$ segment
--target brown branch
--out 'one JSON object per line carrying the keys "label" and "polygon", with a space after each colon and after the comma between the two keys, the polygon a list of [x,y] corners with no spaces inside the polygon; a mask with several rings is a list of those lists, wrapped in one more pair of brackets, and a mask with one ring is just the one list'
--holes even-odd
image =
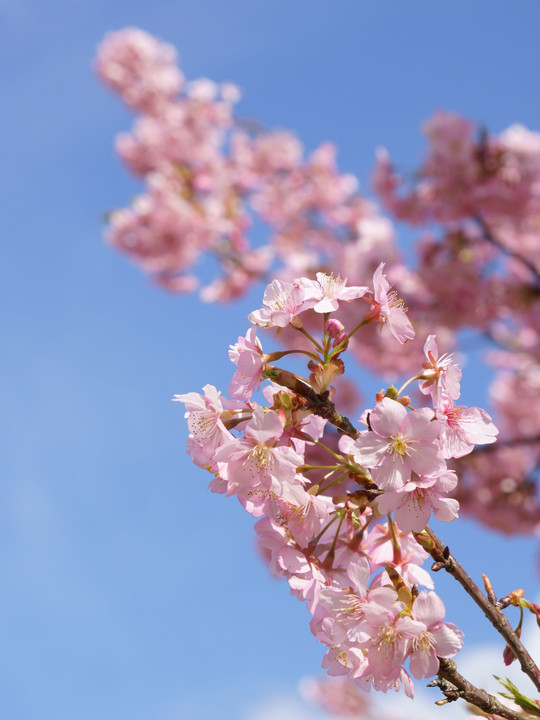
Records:
{"label": "brown branch", "polygon": [[531,679],[538,691],[540,691],[540,673],[539,669],[510,624],[505,614],[501,611],[499,603],[493,603],[486,597],[461,565],[450,553],[448,548],[428,526],[423,533],[415,535],[416,539],[435,561],[432,567],[434,571],[444,569],[457,580],[467,593],[481,609],[486,617],[504,639],[515,655],[521,666],[522,671]]}
{"label": "brown branch", "polygon": [[353,425],[348,418],[338,413],[333,403],[329,398],[328,392],[321,394],[317,393],[309,384],[291,372],[267,364],[263,373],[263,377],[267,378],[291,390],[297,395],[304,399],[303,408],[325,419],[340,430],[344,434],[356,439],[360,433]]}
{"label": "brown branch", "polygon": [[475,686],[463,677],[457,670],[456,664],[451,659],[439,658],[440,666],[438,674],[438,678],[429,683],[427,687],[439,687],[449,702],[460,698],[489,714],[494,714],[512,720],[523,720],[523,714],[514,711],[504,705],[494,696]]}

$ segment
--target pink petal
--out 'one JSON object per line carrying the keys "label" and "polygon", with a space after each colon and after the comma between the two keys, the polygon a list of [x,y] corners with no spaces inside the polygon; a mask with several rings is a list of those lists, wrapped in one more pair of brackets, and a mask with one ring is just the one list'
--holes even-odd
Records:
{"label": "pink petal", "polygon": [[283,435],[283,427],[281,421],[276,413],[272,411],[265,411],[263,407],[259,406],[254,411],[251,419],[245,429],[245,437],[259,444],[267,444],[278,440]]}
{"label": "pink petal", "polygon": [[421,591],[415,601],[413,607],[413,617],[417,620],[425,623],[428,628],[443,621],[445,616],[445,608],[444,604],[437,594],[433,592]]}
{"label": "pink petal", "polygon": [[422,445],[414,452],[409,459],[410,466],[414,472],[420,475],[436,475],[441,473],[446,470],[446,465],[439,448],[435,445],[428,446]]}
{"label": "pink petal", "polygon": [[392,308],[386,323],[390,332],[399,342],[403,344],[409,339],[413,339],[415,336],[415,331],[405,312],[399,308]]}
{"label": "pink petal", "polygon": [[405,419],[407,415],[407,411],[404,406],[394,400],[385,397],[379,402],[376,405],[369,417],[370,424],[374,432],[383,437],[390,437],[398,432],[402,423]]}
{"label": "pink petal", "polygon": [[410,497],[395,511],[395,519],[401,531],[405,533],[413,532],[421,532],[429,522],[432,507],[430,502],[426,502],[426,498],[418,493],[410,493]]}
{"label": "pink petal", "polygon": [[423,677],[430,677],[438,673],[439,667],[439,661],[434,651],[419,651],[411,655],[409,662],[409,667],[410,671],[415,678],[420,679]]}
{"label": "pink petal", "polygon": [[350,450],[357,462],[369,468],[373,468],[379,463],[386,453],[387,439],[379,437],[376,433],[369,431],[361,433],[352,445]]}
{"label": "pink petal", "polygon": [[456,626],[451,623],[443,623],[441,627],[431,632],[436,642],[436,651],[439,656],[447,658],[455,655],[461,648],[463,644],[462,638],[463,634]]}
{"label": "pink petal", "polygon": [[458,517],[459,503],[457,500],[450,498],[439,498],[433,506],[433,513],[435,518],[440,521],[449,522]]}
{"label": "pink petal", "polygon": [[398,460],[393,457],[386,456],[381,464],[376,468],[372,470],[372,475],[375,482],[381,489],[398,490],[410,479],[410,470],[400,458]]}

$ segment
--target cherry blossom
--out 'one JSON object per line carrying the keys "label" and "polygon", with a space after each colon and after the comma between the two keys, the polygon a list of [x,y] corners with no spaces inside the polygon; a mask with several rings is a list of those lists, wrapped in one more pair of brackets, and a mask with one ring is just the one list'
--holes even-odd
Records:
{"label": "cherry blossom", "polygon": [[175,395],[173,400],[184,403],[186,407],[185,417],[188,418],[188,425],[193,443],[201,458],[198,463],[213,460],[217,448],[231,439],[231,435],[225,426],[222,417],[225,408],[231,407],[230,401],[221,399],[221,394],[213,385],[204,385],[204,396],[193,392],[181,395]]}
{"label": "cherry blossom", "polygon": [[328,313],[336,311],[339,307],[338,300],[350,302],[352,300],[362,297],[367,291],[369,287],[358,287],[346,286],[347,279],[342,280],[340,276],[328,275],[320,272],[316,275],[320,290],[320,296],[316,297],[317,303],[313,306],[313,310],[318,313]]}
{"label": "cherry blossom", "polygon": [[369,696],[362,692],[355,683],[345,678],[303,678],[300,684],[300,691],[303,696],[316,703],[326,711],[342,717],[349,717],[354,718],[370,716],[370,709]]}
{"label": "cherry blossom", "polygon": [[385,264],[381,263],[378,267],[373,276],[373,285],[374,289],[372,303],[373,307],[371,315],[380,322],[382,327],[389,331],[393,337],[401,343],[413,338],[415,334],[413,327],[408,319],[404,308],[403,301],[399,299],[396,292],[391,290],[388,282],[383,272]]}
{"label": "cherry blossom", "polygon": [[450,521],[456,518],[458,514],[459,504],[457,500],[447,497],[447,494],[457,486],[457,477],[453,471],[447,471],[437,476],[423,476],[415,478],[396,491],[388,490],[378,499],[378,509],[381,514],[385,514],[395,511],[395,520],[399,527],[404,533],[413,532],[420,532],[428,525],[432,511],[436,519],[444,521]]}
{"label": "cherry blossom", "polygon": [[283,427],[277,413],[258,406],[253,412],[252,418],[246,425],[244,431],[244,439],[240,440],[235,438],[220,446],[215,455],[221,477],[228,482],[228,495],[237,494],[240,500],[256,514],[261,514],[260,504],[265,502],[270,491],[279,493],[284,483],[294,483],[296,467],[302,463],[302,459],[292,447],[277,444],[283,433]]}
{"label": "cherry blossom", "polygon": [[473,450],[475,445],[480,445],[493,443],[497,440],[498,430],[488,413],[479,407],[469,407],[455,406],[450,396],[442,394],[439,399],[436,414],[441,424],[441,445],[444,458],[458,458],[468,454]]}
{"label": "cherry blossom", "polygon": [[410,639],[421,632],[422,626],[401,613],[405,607],[398,597],[396,590],[390,587],[374,588],[369,594],[368,600],[362,604],[363,619],[357,625],[357,635],[360,642],[366,646],[368,666],[363,673],[373,677],[375,681],[388,679],[394,682],[408,654],[410,643]]}
{"label": "cherry blossom", "polygon": [[316,282],[302,278],[291,283],[275,280],[266,287],[263,300],[263,309],[252,312],[249,317],[251,323],[262,327],[285,327],[301,312],[315,305],[317,296],[321,292]]}
{"label": "cherry blossom", "polygon": [[409,412],[397,401],[384,397],[376,406],[369,416],[371,430],[362,433],[352,446],[346,443],[349,450],[360,465],[370,468],[374,480],[380,488],[394,490],[401,488],[410,481],[411,471],[421,475],[428,475],[444,470],[445,466],[438,444],[439,425],[433,418],[433,412],[426,408]]}
{"label": "cherry blossom", "polygon": [[424,346],[424,350],[427,360],[423,365],[424,371],[419,385],[422,393],[427,394],[433,394],[436,398],[438,392],[444,392],[451,398],[455,400],[460,396],[460,387],[461,371],[459,367],[454,364],[454,359],[452,354],[445,354],[439,356],[435,335],[429,335]]}
{"label": "cherry blossom", "polygon": [[433,592],[421,591],[413,603],[412,614],[412,619],[425,627],[412,641],[409,665],[411,673],[418,679],[435,675],[439,667],[438,657],[449,658],[454,656],[462,646],[463,633],[453,624],[444,622],[445,610],[442,600]]}
{"label": "cherry blossom", "polygon": [[[391,525],[389,521],[385,525],[377,524],[366,533],[365,551],[370,560],[373,572],[390,566],[397,570],[404,581],[411,585],[421,585],[433,590],[434,585],[431,575],[421,566],[427,557],[427,553],[419,545],[410,534],[403,532],[395,524]],[[388,574],[384,572],[374,578],[372,586],[382,585],[391,583]]]}
{"label": "cherry blossom", "polygon": [[229,394],[234,398],[245,400],[249,400],[255,388],[259,386],[262,379],[262,373],[264,366],[264,355],[261,344],[256,335],[256,328],[252,327],[248,331],[245,337],[239,337],[237,343],[230,347],[229,354],[230,359],[238,368],[233,377],[229,389]]}
{"label": "cherry blossom", "polygon": [[[444,606],[434,593],[418,592],[419,584],[431,590],[434,581],[421,565],[427,554],[412,534],[424,530],[432,511],[437,519],[450,520],[457,516],[458,502],[448,496],[458,482],[455,472],[447,470],[441,450],[444,431],[432,408],[407,409],[407,403],[379,394],[374,408],[361,414],[367,430],[358,434],[351,426],[339,440],[325,438],[329,424],[344,423],[343,416],[317,412],[304,379],[272,365],[270,381],[261,392],[270,408],[248,401],[254,388],[262,382],[265,357],[280,362],[288,351],[264,355],[255,326],[230,349],[230,357],[237,366],[229,391],[239,399],[225,401],[214,387],[206,386],[204,397],[195,392],[175,398],[185,402],[191,432],[187,446],[195,462],[213,473],[212,491],[237,497],[248,512],[259,519],[256,527],[259,543],[273,573],[287,580],[291,593],[305,603],[312,616],[310,630],[327,649],[322,664],[330,675],[347,676],[361,691],[401,689],[412,698],[414,684],[405,666],[408,660],[414,678],[437,673],[437,657],[451,657],[461,647],[461,632],[444,620]],[[321,297],[314,290],[319,282],[302,279],[287,284],[271,283],[266,290],[266,303],[255,319],[267,321],[270,328],[313,308]],[[328,365],[328,350],[346,330],[344,323],[327,321],[317,330],[325,336],[318,341],[307,334],[314,350],[309,356],[308,368]],[[425,345],[433,361],[428,369],[440,385],[436,395],[440,401],[453,376],[445,371],[450,365],[439,359],[433,336]],[[363,304],[364,292],[355,288],[349,303]],[[386,525],[372,523],[379,514],[389,515]],[[288,302],[275,305],[276,293],[283,291]],[[344,283],[332,301],[343,300]],[[322,400],[329,394],[311,389]],[[488,422],[487,435],[494,431]]]}
{"label": "cherry blossom", "polygon": [[[431,591],[433,581],[421,564],[428,554],[419,545],[430,517],[450,522],[461,510],[506,533],[540,533],[540,511],[535,478],[540,456],[540,344],[540,135],[515,124],[497,136],[456,113],[438,112],[423,125],[428,147],[419,169],[400,176],[386,151],[379,151],[373,180],[379,199],[392,216],[420,229],[416,253],[408,268],[397,247],[392,222],[382,217],[376,204],[359,193],[356,178],[339,172],[335,148],[326,142],[306,156],[300,140],[287,131],[248,130],[233,106],[241,99],[237,87],[204,78],[185,82],[173,48],[134,28],[108,35],[99,52],[96,68],[101,78],[138,114],[132,130],[119,136],[116,147],[123,161],[145,184],[129,208],[111,212],[107,239],[169,292],[193,292],[200,283],[197,261],[211,254],[218,273],[200,292],[203,301],[228,301],[243,295],[256,283],[276,277],[266,288],[262,307],[249,315],[251,324],[273,331],[286,350],[265,356],[254,326],[231,347],[229,355],[236,368],[226,400],[215,387],[174,397],[185,404],[189,430],[188,449],[194,463],[210,471],[212,491],[234,496],[257,518],[258,540],[273,573],[287,580],[292,594],[308,606],[313,634],[328,648],[322,665],[363,691],[399,689],[412,696],[414,678],[437,674],[439,657],[452,657],[461,646],[462,633],[445,619],[444,603]],[[504,443],[494,446],[499,430],[482,408],[458,406],[461,372],[451,353],[439,355],[438,345],[455,351],[470,332],[501,347],[486,360],[496,368],[490,394]],[[348,348],[362,365],[384,376],[413,375],[398,392],[393,386],[378,393],[375,406],[360,416],[368,429],[360,433],[342,414],[344,405],[331,383],[346,370],[341,356]],[[273,364],[293,351],[310,356],[305,378]],[[269,385],[264,393],[268,408],[250,401],[266,373],[284,385]],[[430,399],[434,408],[422,407],[401,393],[419,379],[420,405]],[[253,222],[267,226],[267,237],[253,248],[249,232]],[[445,459],[453,459],[453,470],[447,470]]]}
{"label": "cherry blossom", "polygon": [[270,516],[285,527],[299,547],[307,547],[312,538],[320,531],[324,523],[328,521],[330,512],[332,508],[328,498],[318,497],[308,492],[299,484],[295,485],[291,484],[282,489],[282,494],[275,499],[275,504],[270,511]]}
{"label": "cherry blossom", "polygon": [[163,102],[169,100],[180,92],[183,82],[183,77],[176,64],[176,50],[171,46],[160,42],[151,35],[137,28],[130,28],[117,32],[108,34],[101,47],[96,64],[96,70],[103,81],[120,94],[126,103],[135,109],[157,111]]}

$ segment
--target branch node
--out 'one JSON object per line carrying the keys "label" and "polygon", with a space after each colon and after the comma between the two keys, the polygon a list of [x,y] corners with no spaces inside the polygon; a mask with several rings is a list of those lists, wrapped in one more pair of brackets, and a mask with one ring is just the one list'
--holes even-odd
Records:
{"label": "branch node", "polygon": [[444,548],[443,552],[443,556],[445,560],[449,560],[450,556],[450,551],[448,546],[447,544]]}

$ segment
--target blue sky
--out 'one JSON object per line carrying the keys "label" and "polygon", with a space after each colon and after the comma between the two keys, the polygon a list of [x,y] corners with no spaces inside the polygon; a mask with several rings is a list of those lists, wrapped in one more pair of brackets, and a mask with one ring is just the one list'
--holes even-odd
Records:
{"label": "blue sky", "polygon": [[[137,189],[113,155],[112,136],[131,125],[130,115],[96,80],[91,69],[95,48],[106,31],[135,24],[177,45],[186,76],[236,81],[244,90],[239,114],[296,131],[309,149],[327,138],[338,143],[341,168],[358,176],[365,189],[376,146],[384,144],[404,166],[413,168],[423,147],[419,123],[440,107],[462,112],[498,131],[516,121],[538,130],[539,4],[533,0],[510,4],[496,0],[455,0],[451,3],[346,0],[208,0],[147,3],[140,0],[0,0],[0,75],[2,91],[0,180],[2,199],[1,327],[3,346],[0,363],[2,385],[0,516],[0,715],[11,720],[207,720],[253,720],[252,708],[274,695],[292,696],[300,676],[317,673],[324,649],[309,635],[307,611],[288,595],[287,587],[271,579],[254,551],[250,519],[236,502],[206,492],[208,478],[191,464],[184,451],[186,431],[180,407],[168,401],[173,394],[200,389],[207,381],[225,389],[230,379],[226,348],[246,329],[246,313],[259,305],[260,291],[235,306],[202,306],[195,298],[166,296],[102,242],[102,214],[127,202]],[[482,570],[491,575],[500,594],[525,584],[528,596],[538,595],[537,542],[489,537],[466,521],[444,529],[444,536],[477,578]],[[451,587],[450,578],[438,578],[452,620],[464,628],[471,642],[487,642],[491,636],[480,614]],[[465,403],[473,404],[482,382],[472,366]],[[284,720],[277,710],[269,720]]]}

